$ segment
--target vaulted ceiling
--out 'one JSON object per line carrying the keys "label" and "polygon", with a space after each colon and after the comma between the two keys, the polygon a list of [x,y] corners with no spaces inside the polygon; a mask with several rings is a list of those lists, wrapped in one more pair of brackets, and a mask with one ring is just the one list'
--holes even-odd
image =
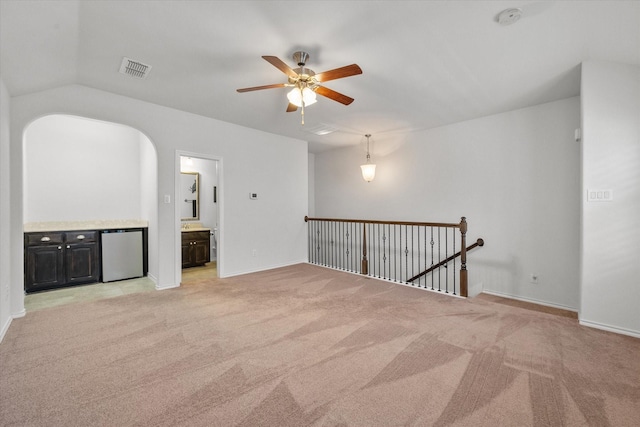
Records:
{"label": "vaulted ceiling", "polygon": [[[604,60],[640,65],[640,1],[196,1],[150,0],[52,1],[0,0],[0,73],[12,97],[69,84],[79,84],[269,132],[309,141],[312,152],[361,143],[364,133],[372,133],[377,140],[392,139],[416,131],[579,95],[581,61]],[[357,62],[364,74],[325,83],[327,87],[356,99],[349,107],[323,97],[305,110],[305,126],[301,125],[300,110],[288,114],[285,88],[243,93],[236,92],[237,88],[286,82],[286,76],[260,56],[275,55],[295,69],[291,55],[300,49],[311,54],[307,66],[317,73]],[[123,56],[152,66],[147,79],[137,79],[118,73]],[[506,27],[497,23],[497,15],[506,8],[521,8],[522,18]],[[322,127],[335,132],[320,136],[312,132]]]}

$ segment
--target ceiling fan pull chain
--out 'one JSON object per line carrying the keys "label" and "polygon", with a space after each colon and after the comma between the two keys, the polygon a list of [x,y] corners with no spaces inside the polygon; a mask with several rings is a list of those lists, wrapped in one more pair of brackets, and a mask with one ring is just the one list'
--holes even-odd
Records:
{"label": "ceiling fan pull chain", "polygon": [[304,125],[304,119],[305,105],[304,101],[302,101],[301,114],[301,125],[305,126]]}

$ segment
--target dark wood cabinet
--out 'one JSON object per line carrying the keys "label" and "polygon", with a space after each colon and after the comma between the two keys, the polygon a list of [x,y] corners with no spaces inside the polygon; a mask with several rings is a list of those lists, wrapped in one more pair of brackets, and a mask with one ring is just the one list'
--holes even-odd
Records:
{"label": "dark wood cabinet", "polygon": [[185,268],[204,265],[210,261],[210,231],[191,231],[189,232],[182,232],[182,267]]}
{"label": "dark wood cabinet", "polygon": [[99,248],[98,235],[97,231],[68,231],[70,232],[34,233],[25,233],[25,291],[30,292],[72,285],[97,282],[100,277]]}
{"label": "dark wood cabinet", "polygon": [[57,245],[53,244],[52,245],[32,246],[26,248],[26,255],[25,266],[26,270],[25,285],[25,290],[28,292],[36,290],[53,288],[61,286],[65,283],[64,264],[64,253],[62,244]]}

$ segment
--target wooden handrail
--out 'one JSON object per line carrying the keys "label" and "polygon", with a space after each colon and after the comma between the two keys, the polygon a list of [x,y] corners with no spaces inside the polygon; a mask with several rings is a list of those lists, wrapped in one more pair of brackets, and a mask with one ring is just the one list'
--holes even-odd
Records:
{"label": "wooden handrail", "polygon": [[424,222],[391,221],[374,220],[352,219],[344,219],[322,218],[316,218],[305,216],[304,218],[305,222],[312,221],[334,222],[357,223],[379,224],[402,225],[428,226],[435,227],[439,227],[460,228],[462,223],[446,223]]}
{"label": "wooden handrail", "polygon": [[[462,251],[455,254],[436,264],[430,267],[430,268],[407,280],[407,282],[411,282],[423,276],[444,265],[451,261],[455,258],[461,255]],[[466,248],[466,251],[472,250],[476,247],[484,245],[484,240],[480,237],[475,243]]]}

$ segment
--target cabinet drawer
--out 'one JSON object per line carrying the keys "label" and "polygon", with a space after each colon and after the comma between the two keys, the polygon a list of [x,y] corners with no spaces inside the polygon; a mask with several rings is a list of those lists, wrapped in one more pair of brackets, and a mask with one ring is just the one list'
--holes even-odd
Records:
{"label": "cabinet drawer", "polygon": [[192,232],[182,232],[182,240],[183,242],[188,241],[200,241],[207,240],[207,242],[210,238],[210,232],[208,231],[194,231]]}
{"label": "cabinet drawer", "polygon": [[66,242],[69,243],[95,242],[97,237],[97,231],[73,231],[71,232],[66,232]]}
{"label": "cabinet drawer", "polygon": [[49,244],[59,244],[63,243],[63,239],[64,233],[60,232],[40,232],[36,233],[25,233],[26,246]]}

